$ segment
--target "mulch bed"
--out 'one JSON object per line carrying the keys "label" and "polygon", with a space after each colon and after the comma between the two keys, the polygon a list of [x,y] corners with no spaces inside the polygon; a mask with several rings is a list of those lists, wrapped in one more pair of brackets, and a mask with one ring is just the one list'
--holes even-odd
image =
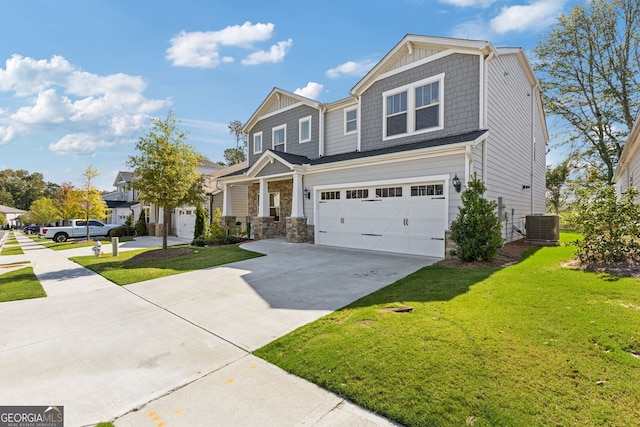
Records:
{"label": "mulch bed", "polygon": [[533,248],[538,248],[541,246],[523,242],[525,240],[518,240],[520,241],[510,242],[502,247],[496,259],[489,261],[484,261],[464,262],[457,258],[444,259],[436,263],[435,265],[454,268],[483,269],[486,268],[501,268],[515,263],[521,260],[524,252]]}

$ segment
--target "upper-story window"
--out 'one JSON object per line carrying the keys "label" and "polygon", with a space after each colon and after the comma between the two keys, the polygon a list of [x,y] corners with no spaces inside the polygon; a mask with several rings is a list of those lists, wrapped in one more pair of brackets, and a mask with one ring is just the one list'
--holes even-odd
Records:
{"label": "upper-story window", "polygon": [[346,134],[352,133],[357,131],[357,108],[350,109],[344,109],[344,117],[345,121],[344,132]]}
{"label": "upper-story window", "polygon": [[263,152],[262,151],[262,132],[259,132],[254,134],[253,139],[253,150],[254,154]]}
{"label": "upper-story window", "polygon": [[384,103],[384,110],[383,139],[387,139],[419,133],[442,129],[444,120],[442,101],[444,73],[436,76],[394,89],[383,93]]}
{"label": "upper-story window", "polygon": [[272,146],[273,150],[285,152],[286,150],[286,124],[278,127],[273,128],[272,133]]}
{"label": "upper-story window", "polygon": [[307,142],[311,140],[311,116],[309,116],[299,120],[299,142],[302,143]]}

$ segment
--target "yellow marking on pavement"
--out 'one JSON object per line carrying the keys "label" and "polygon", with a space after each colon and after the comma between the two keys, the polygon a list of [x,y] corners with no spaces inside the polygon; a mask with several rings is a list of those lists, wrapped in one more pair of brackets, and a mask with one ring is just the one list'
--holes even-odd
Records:
{"label": "yellow marking on pavement", "polygon": [[181,413],[183,411],[180,409],[178,409],[174,411],[174,415],[175,413],[176,415]]}
{"label": "yellow marking on pavement", "polygon": [[232,379],[227,379],[226,383],[229,384],[233,383],[235,381]]}
{"label": "yellow marking on pavement", "polygon": [[154,421],[156,421],[160,419],[160,416],[156,416],[151,419]]}
{"label": "yellow marking on pavement", "polygon": [[252,365],[251,364],[250,369],[255,369],[258,367],[256,365]]}
{"label": "yellow marking on pavement", "polygon": [[165,422],[161,422],[157,424],[157,427],[163,427],[167,424]]}
{"label": "yellow marking on pavement", "polygon": [[151,417],[150,418],[156,415],[157,414],[153,411],[149,413],[148,412],[147,417]]}

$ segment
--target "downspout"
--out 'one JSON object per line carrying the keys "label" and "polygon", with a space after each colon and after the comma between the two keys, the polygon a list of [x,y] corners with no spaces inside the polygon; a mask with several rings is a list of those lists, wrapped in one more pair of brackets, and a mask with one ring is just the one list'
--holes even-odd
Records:
{"label": "downspout", "polygon": [[535,155],[535,137],[534,124],[535,92],[537,89],[537,85],[531,85],[531,121],[530,125],[531,150],[530,154],[531,158],[530,173],[530,206],[531,204],[530,214],[533,215],[534,213],[534,177]]}
{"label": "downspout", "polygon": [[360,152],[361,151],[361,131],[362,127],[361,118],[361,98],[362,97],[358,96],[356,97],[357,103],[357,147],[356,151]]}
{"label": "downspout", "polygon": [[319,110],[319,156],[322,157],[324,156],[325,148],[325,139],[324,124],[325,120],[326,106],[322,106]]}

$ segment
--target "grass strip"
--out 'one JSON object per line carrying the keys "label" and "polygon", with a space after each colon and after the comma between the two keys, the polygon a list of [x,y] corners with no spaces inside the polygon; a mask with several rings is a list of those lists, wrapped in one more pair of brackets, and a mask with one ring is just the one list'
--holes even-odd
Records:
{"label": "grass strip", "polygon": [[[640,280],[566,269],[560,264],[571,258],[575,247],[564,246],[539,249],[519,264],[499,270],[450,269],[436,266],[426,267],[342,309],[303,327],[255,352],[258,356],[406,426],[474,426],[520,425],[535,426],[634,425],[640,417]],[[402,314],[383,309],[390,306],[412,306],[412,312]]]}
{"label": "grass strip", "polygon": [[242,249],[237,245],[195,249],[189,254],[167,259],[128,263],[126,261],[148,250],[121,251],[117,257],[105,256],[96,258],[92,256],[72,257],[71,260],[83,266],[92,270],[118,285],[126,285],[143,281],[221,265],[261,256],[262,254]]}
{"label": "grass strip", "polygon": [[35,275],[32,267],[24,267],[0,275],[0,302],[46,297],[45,292]]}
{"label": "grass strip", "polygon": [[0,253],[1,256],[7,255],[17,255],[24,254],[24,253],[20,246],[8,246],[4,245],[1,252]]}

